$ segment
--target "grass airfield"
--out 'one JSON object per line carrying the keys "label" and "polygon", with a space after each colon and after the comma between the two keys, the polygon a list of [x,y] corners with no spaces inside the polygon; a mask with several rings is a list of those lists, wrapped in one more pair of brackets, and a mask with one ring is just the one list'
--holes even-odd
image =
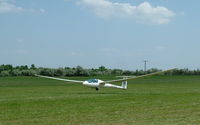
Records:
{"label": "grass airfield", "polygon": [[[200,76],[153,76],[149,77],[128,81],[128,89],[124,90],[111,88],[102,88],[100,91],[77,84],[73,84],[55,80],[33,77],[0,77],[0,125],[134,125],[196,125],[200,124]],[[71,77],[70,79],[86,80],[89,77]],[[115,77],[98,77],[103,80],[116,79]]]}

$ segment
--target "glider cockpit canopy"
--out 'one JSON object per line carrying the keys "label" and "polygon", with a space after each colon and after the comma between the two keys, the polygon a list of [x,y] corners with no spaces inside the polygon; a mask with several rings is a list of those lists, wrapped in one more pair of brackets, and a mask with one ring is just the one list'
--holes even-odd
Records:
{"label": "glider cockpit canopy", "polygon": [[89,83],[98,83],[98,79],[90,79],[86,81]]}

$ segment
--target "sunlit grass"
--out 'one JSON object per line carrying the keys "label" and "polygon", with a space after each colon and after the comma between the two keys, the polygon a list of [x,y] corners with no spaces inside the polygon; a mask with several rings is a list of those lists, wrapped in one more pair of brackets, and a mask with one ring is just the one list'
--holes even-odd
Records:
{"label": "sunlit grass", "polygon": [[[128,86],[128,90],[124,90],[108,88],[103,88],[99,91],[77,84],[68,83],[60,81],[34,77],[10,77],[0,78],[0,125],[43,125],[134,125],[132,124],[141,125],[168,125],[175,124],[179,125],[200,124],[200,76],[154,76],[145,78],[129,81]],[[69,79],[76,79],[83,80],[90,79],[87,77],[74,77]],[[103,80],[117,78],[111,77],[99,77]]]}

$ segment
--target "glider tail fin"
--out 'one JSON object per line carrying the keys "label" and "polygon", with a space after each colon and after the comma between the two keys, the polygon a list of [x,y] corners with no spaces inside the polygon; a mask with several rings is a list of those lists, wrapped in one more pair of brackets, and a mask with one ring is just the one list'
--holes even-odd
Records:
{"label": "glider tail fin", "polygon": [[127,89],[127,81],[122,81],[122,85],[120,86],[124,89]]}

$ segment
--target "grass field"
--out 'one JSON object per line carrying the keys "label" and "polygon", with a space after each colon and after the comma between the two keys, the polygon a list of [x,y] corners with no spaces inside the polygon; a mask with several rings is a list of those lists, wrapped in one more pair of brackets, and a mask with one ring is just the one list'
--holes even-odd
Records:
{"label": "grass field", "polygon": [[[129,81],[128,90],[123,90],[108,88],[104,88],[99,91],[79,85],[73,84],[66,84],[65,82],[34,77],[6,77],[4,78],[0,77],[0,125],[196,125],[200,124],[200,76],[154,76],[135,80]],[[75,77],[75,79],[80,79],[84,80],[89,78],[83,77],[81,78]],[[104,77],[103,80],[110,79],[114,79],[111,77]]]}

